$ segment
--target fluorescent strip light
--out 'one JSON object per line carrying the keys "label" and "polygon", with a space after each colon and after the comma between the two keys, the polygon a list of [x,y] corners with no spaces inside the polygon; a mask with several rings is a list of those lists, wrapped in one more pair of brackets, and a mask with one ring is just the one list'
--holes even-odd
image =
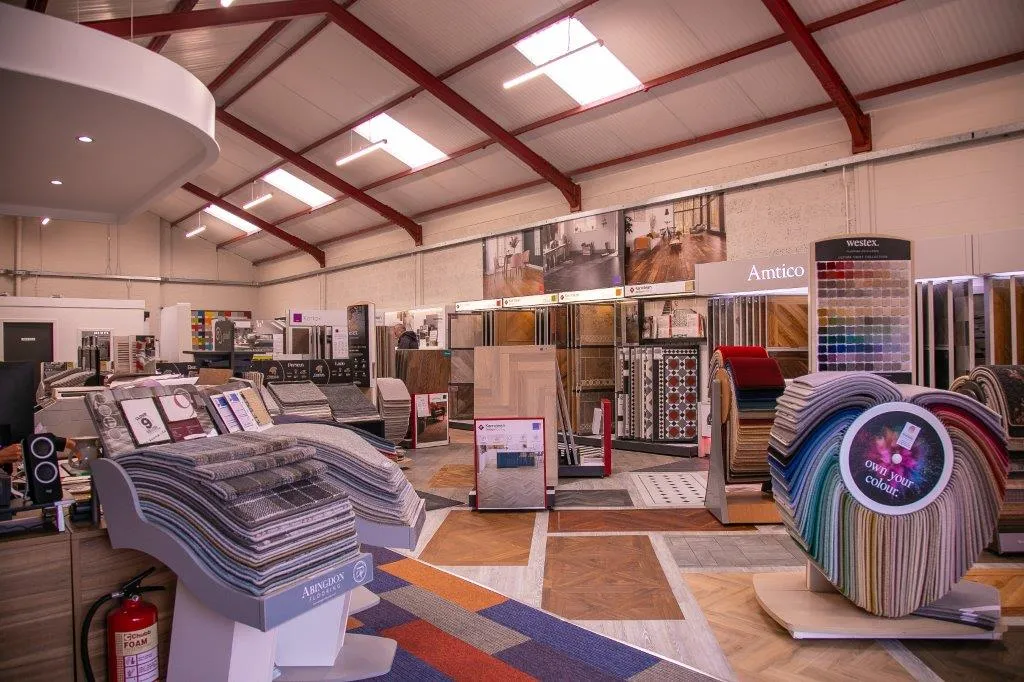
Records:
{"label": "fluorescent strip light", "polygon": [[233,2],[235,0],[220,0],[220,4],[222,7],[226,7],[230,6]]}
{"label": "fluorescent strip light", "polygon": [[248,234],[252,234],[261,230],[260,228],[245,220],[238,217],[234,214],[223,209],[215,205],[211,205],[203,209],[203,210],[213,216],[239,229]]}
{"label": "fluorescent strip light", "polygon": [[372,143],[383,142],[385,151],[413,169],[447,158],[444,153],[405,126],[386,114],[381,114],[354,128],[354,132]]}
{"label": "fluorescent strip light", "polygon": [[510,89],[545,73],[548,67],[561,61],[573,55],[595,46],[604,46],[603,40],[595,40],[591,42],[576,48],[543,63],[535,67],[534,69],[508,81],[503,84],[504,89]]}
{"label": "fluorescent strip light", "polygon": [[45,226],[49,224],[51,220],[49,217],[45,217],[41,219],[41,225]]}
{"label": "fluorescent strip light", "polygon": [[268,183],[289,195],[315,209],[334,202],[334,198],[292,174],[282,169],[276,169],[262,178]]}
{"label": "fluorescent strip light", "polygon": [[195,236],[207,230],[205,225],[199,225],[199,226],[186,233],[185,237],[190,238]]}
{"label": "fluorescent strip light", "polygon": [[340,159],[336,160],[336,166],[341,166],[371,153],[376,150],[381,149],[387,144],[387,140],[383,139]]}
{"label": "fluorescent strip light", "polygon": [[251,200],[251,201],[244,204],[242,208],[245,210],[249,209],[265,202],[269,200],[273,197],[273,193],[264,193],[264,194]]}

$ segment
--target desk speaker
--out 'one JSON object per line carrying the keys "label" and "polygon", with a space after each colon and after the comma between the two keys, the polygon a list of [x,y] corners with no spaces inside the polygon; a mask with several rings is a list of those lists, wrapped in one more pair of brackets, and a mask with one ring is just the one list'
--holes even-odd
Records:
{"label": "desk speaker", "polygon": [[63,498],[57,454],[57,443],[55,437],[51,434],[46,433],[29,436],[22,442],[28,492],[30,498],[34,504],[43,504],[57,501]]}

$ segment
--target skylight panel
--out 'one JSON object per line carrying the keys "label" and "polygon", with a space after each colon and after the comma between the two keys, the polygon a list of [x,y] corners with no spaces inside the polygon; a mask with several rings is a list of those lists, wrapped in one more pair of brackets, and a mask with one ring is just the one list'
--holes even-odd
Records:
{"label": "skylight panel", "polygon": [[202,210],[213,216],[239,229],[248,234],[252,234],[261,230],[260,228],[245,220],[215,205],[211,205]]}
{"label": "skylight panel", "polygon": [[285,170],[279,168],[264,176],[264,180],[275,187],[314,209],[333,202],[334,198]]}
{"label": "skylight panel", "polygon": [[587,104],[642,85],[638,78],[580,22],[574,18],[567,18],[514,44],[517,50],[581,105]]}
{"label": "skylight panel", "polygon": [[382,149],[410,167],[415,168],[446,158],[444,153],[388,115],[381,114],[356,127],[354,131],[372,143],[384,142]]}

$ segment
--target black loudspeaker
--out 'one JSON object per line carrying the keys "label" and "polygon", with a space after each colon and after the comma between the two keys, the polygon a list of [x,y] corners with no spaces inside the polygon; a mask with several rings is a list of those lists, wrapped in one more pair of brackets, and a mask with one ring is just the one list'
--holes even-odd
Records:
{"label": "black loudspeaker", "polygon": [[49,433],[29,435],[22,443],[29,498],[36,504],[43,504],[61,500],[63,496],[57,453],[57,445],[55,437]]}

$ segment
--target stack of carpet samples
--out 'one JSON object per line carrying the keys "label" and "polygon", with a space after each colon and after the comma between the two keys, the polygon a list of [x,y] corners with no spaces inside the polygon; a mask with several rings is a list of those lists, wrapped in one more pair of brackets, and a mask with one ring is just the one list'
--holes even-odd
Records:
{"label": "stack of carpet samples", "polygon": [[[970,374],[956,379],[950,389],[972,397],[1000,414],[1007,437],[1010,465],[1010,476],[1006,499],[1000,514],[998,525],[998,533],[1024,533],[1024,365],[982,365],[972,370]],[[1003,550],[1000,542],[998,548]]]}
{"label": "stack of carpet samples", "polygon": [[380,523],[395,525],[413,525],[420,506],[420,499],[409,481],[396,463],[380,452],[363,436],[348,428],[320,423],[292,423],[275,425],[265,433],[297,439],[299,445],[314,447],[316,459],[327,465],[326,476],[348,492],[357,516]]}
{"label": "stack of carpet samples", "polygon": [[975,624],[976,617],[960,611],[956,598],[939,602],[965,574],[992,537],[1005,493],[1008,457],[999,415],[966,396],[948,391],[896,385],[879,376],[863,372],[822,372],[795,379],[779,400],[769,446],[774,495],[787,530],[827,579],[854,604],[878,616],[899,617],[928,606],[919,614]]}
{"label": "stack of carpet samples", "polygon": [[269,391],[283,414],[319,419],[333,420],[333,415],[327,398],[317,385],[309,381],[286,381],[282,382],[274,382],[267,384]]}
{"label": "stack of carpet samples", "polygon": [[348,496],[329,474],[330,466],[314,458],[316,449],[283,434],[237,433],[145,447],[117,457],[137,490],[141,510],[148,521],[181,539],[211,574],[252,595],[264,595],[352,560],[359,552],[353,510]]}
{"label": "stack of carpet samples", "polygon": [[406,386],[401,380],[393,378],[377,378],[377,394],[380,413],[385,422],[385,439],[397,444],[405,438],[408,433],[411,415],[411,396]]}
{"label": "stack of carpet samples", "polygon": [[380,419],[378,411],[359,387],[353,384],[328,384],[318,386],[326,398],[336,421],[341,422],[364,421],[368,419]]}
{"label": "stack of carpet samples", "polygon": [[785,389],[786,384],[778,362],[761,346],[720,346],[711,357],[711,376],[718,379],[721,393],[721,427],[715,432],[721,434],[726,462],[725,470],[727,483],[766,481],[770,479],[767,447],[776,409],[776,401]]}

